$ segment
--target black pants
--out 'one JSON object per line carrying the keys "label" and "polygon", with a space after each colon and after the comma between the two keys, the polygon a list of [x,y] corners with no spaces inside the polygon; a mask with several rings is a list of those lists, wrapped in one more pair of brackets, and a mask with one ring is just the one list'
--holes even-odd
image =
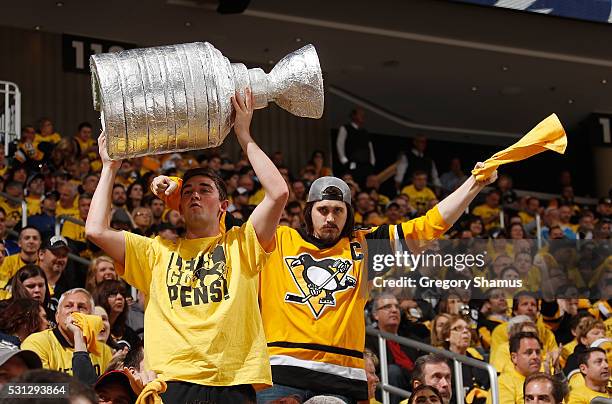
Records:
{"label": "black pants", "polygon": [[167,388],[166,392],[160,395],[164,403],[171,404],[235,404],[256,403],[256,394],[254,388],[250,385],[222,386],[206,386],[185,382],[171,381],[167,383]]}

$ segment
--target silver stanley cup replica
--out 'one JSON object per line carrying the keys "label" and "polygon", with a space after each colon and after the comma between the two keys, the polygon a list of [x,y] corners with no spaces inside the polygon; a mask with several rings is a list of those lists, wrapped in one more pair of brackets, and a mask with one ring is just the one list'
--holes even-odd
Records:
{"label": "silver stanley cup replica", "polygon": [[324,99],[322,75],[317,54],[313,45],[308,45],[286,56],[276,64],[269,74],[258,68],[248,69],[242,63],[232,63],[208,42],[193,43],[141,49],[95,55],[90,58],[94,106],[101,114],[102,127],[106,131],[109,156],[114,160],[139,156],[214,147],[220,145],[228,134],[233,124],[232,117],[233,108],[230,97],[237,91],[244,95],[244,88],[251,87],[255,109],[264,108],[271,101],[293,114],[301,117],[320,118],[323,112]]}

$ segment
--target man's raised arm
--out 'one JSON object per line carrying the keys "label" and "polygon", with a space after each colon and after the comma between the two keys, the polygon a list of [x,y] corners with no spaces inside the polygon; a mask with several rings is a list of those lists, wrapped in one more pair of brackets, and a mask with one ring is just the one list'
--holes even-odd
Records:
{"label": "man's raised arm", "polygon": [[123,266],[125,262],[125,238],[123,232],[114,230],[110,226],[111,203],[112,189],[116,174],[121,165],[121,161],[113,161],[109,158],[106,147],[107,140],[105,132],[100,135],[99,142],[99,152],[103,165],[100,180],[92,198],[91,204],[85,227],[87,238],[105,251],[114,261]]}
{"label": "man's raised arm", "polygon": [[242,148],[246,153],[251,164],[265,192],[265,196],[263,200],[255,209],[249,219],[253,225],[260,244],[267,250],[274,238],[277,227],[289,193],[287,185],[277,168],[251,137],[249,127],[253,112],[253,104],[251,91],[247,88],[245,100],[238,92],[232,99],[236,114],[234,128],[237,138]]}
{"label": "man's raised arm", "polygon": [[[441,216],[447,224],[451,226],[456,222],[476,196],[484,187],[496,181],[497,177],[497,171],[494,171],[490,177],[481,182],[477,181],[475,176],[471,175],[461,186],[440,202],[437,205]],[[479,168],[484,166],[484,164],[480,162],[476,164],[475,168]]]}

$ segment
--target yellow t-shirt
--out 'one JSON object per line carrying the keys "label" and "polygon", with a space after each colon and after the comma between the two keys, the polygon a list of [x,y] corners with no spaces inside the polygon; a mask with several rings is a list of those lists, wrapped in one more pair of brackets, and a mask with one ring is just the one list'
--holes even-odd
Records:
{"label": "yellow t-shirt", "polygon": [[[15,274],[19,269],[28,264],[28,263],[22,260],[20,252],[9,256],[4,259],[0,268],[0,288],[4,288],[8,282]],[[39,262],[36,260],[36,264]]]}
{"label": "yellow t-shirt", "polygon": [[523,211],[521,211],[517,213],[521,219],[522,224],[527,224],[535,220],[535,216]]}
{"label": "yellow t-shirt", "polygon": [[65,221],[62,227],[61,235],[74,241],[81,242],[86,242],[85,226],[73,223],[69,221]]}
{"label": "yellow t-shirt", "polygon": [[74,206],[67,208],[62,207],[58,202],[56,209],[56,217],[63,216],[61,215],[71,216],[77,219],[81,218],[80,217],[80,214],[78,208]]}
{"label": "yellow t-shirt", "polygon": [[253,205],[255,206],[262,202],[265,196],[265,190],[262,188],[257,191],[251,196],[249,197],[248,202],[249,205]]}
{"label": "yellow t-shirt", "polygon": [[404,187],[400,192],[409,196],[409,203],[412,208],[420,210],[426,210],[428,205],[430,201],[436,199],[435,193],[428,187],[426,187],[419,191],[413,185],[409,185]]}
{"label": "yellow t-shirt", "polygon": [[612,395],[608,393],[603,393],[592,390],[585,385],[581,385],[573,388],[570,391],[568,400],[567,404],[590,404],[591,400],[596,397],[612,398]]}
{"label": "yellow t-shirt", "polygon": [[[57,371],[73,375],[72,364],[72,359],[74,350],[59,331],[57,328],[52,330],[46,330],[32,334],[25,339],[21,345],[21,349],[30,350],[36,353],[41,359],[43,368]],[[112,358],[112,353],[109,347],[105,344],[100,343],[101,351],[100,355],[89,354],[96,373],[98,376],[104,372],[109,363]]]}
{"label": "yellow t-shirt", "polygon": [[28,216],[29,216],[42,213],[41,212],[41,199],[32,196],[28,196],[24,199],[26,200],[27,208],[27,212]]}
{"label": "yellow t-shirt", "polygon": [[[539,316],[536,325],[538,332],[538,336],[543,345],[542,350],[543,354],[554,350],[558,348],[555,337],[551,330],[545,325],[541,316]],[[495,349],[504,343],[509,341],[507,326],[507,323],[502,323],[493,330],[491,342],[491,348],[492,356]]]}
{"label": "yellow t-shirt", "polygon": [[[523,395],[523,386],[525,378],[513,368],[512,369],[501,374],[498,380],[499,386],[499,404],[524,404]],[[490,404],[492,403],[491,394],[489,393],[486,403]]]}
{"label": "yellow t-shirt", "polygon": [[148,367],[163,379],[189,382],[202,385],[221,386],[253,384],[256,389],[272,384],[271,373],[264,332],[257,304],[258,275],[270,256],[259,243],[252,223],[248,221],[241,227],[235,227],[214,237],[194,239],[180,239],[175,245],[158,237],[151,239],[125,231],[125,269],[119,268],[120,275],[131,285],[145,293],[145,356]]}
{"label": "yellow t-shirt", "polygon": [[48,136],[44,136],[38,133],[36,134],[34,139],[33,142],[34,147],[38,148],[38,145],[42,142],[48,142],[54,144],[55,144],[59,143],[61,139],[61,135],[56,132]]}
{"label": "yellow t-shirt", "polygon": [[483,204],[475,207],[472,212],[474,216],[475,215],[481,217],[484,221],[494,216],[496,219],[484,226],[488,230],[492,228],[500,225],[499,221],[500,209],[498,208],[490,208],[487,204]]}
{"label": "yellow t-shirt", "polygon": [[14,206],[10,205],[6,199],[0,197],[0,207],[5,211],[6,215],[6,221],[12,220],[18,223],[22,221],[22,209],[21,204]]}

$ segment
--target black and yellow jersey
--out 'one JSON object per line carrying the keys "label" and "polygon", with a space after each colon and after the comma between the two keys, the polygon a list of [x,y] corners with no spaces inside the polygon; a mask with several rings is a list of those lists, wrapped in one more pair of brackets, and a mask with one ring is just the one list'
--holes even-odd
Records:
{"label": "black and yellow jersey", "polygon": [[398,225],[385,225],[371,229],[354,231],[353,235],[328,244],[286,226],[279,226],[276,233],[277,247],[260,275],[259,294],[261,313],[268,345],[274,383],[310,390],[321,393],[345,395],[358,400],[367,400],[367,384],[363,356],[365,340],[364,308],[368,298],[367,293],[368,281],[374,278],[374,271],[368,272],[368,256],[377,253],[395,251],[397,242],[407,246],[414,246],[416,241],[437,239],[449,228],[435,207],[424,216]]}

